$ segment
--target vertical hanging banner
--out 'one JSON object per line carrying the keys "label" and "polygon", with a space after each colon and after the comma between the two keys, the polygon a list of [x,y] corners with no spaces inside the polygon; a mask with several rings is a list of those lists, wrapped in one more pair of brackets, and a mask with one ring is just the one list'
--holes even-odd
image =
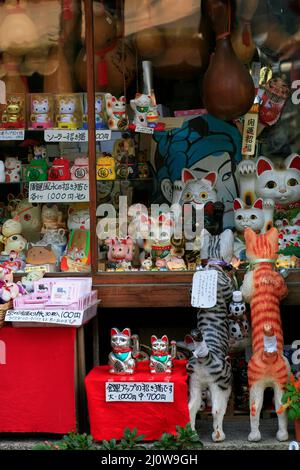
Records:
{"label": "vertical hanging banner", "polygon": [[242,145],[242,155],[246,157],[253,157],[255,153],[256,142],[258,122],[259,110],[259,104],[254,104],[249,112],[245,115],[244,120],[243,134]]}

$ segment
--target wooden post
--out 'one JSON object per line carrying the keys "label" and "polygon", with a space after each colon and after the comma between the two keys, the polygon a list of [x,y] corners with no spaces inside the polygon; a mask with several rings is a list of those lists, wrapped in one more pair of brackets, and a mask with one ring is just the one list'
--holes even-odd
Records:
{"label": "wooden post", "polygon": [[87,118],[88,128],[88,146],[89,168],[89,197],[90,201],[89,205],[90,213],[90,230],[91,234],[90,238],[91,262],[91,269],[92,273],[98,272],[98,243],[96,233],[96,203],[97,199],[96,180],[96,149],[95,126],[95,90],[94,67],[94,38],[93,15],[93,0],[84,0],[85,12],[85,26],[86,36],[85,40],[86,48],[87,85],[88,120]]}

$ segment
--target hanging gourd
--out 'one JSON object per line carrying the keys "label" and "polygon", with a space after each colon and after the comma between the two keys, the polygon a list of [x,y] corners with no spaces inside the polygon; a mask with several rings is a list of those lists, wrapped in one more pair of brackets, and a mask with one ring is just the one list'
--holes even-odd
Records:
{"label": "hanging gourd", "polygon": [[[94,20],[94,48],[95,52],[94,56],[95,66],[95,91],[108,91],[115,95],[119,95],[124,93],[124,79],[126,88],[130,85],[135,75],[135,56],[133,51],[129,47],[122,37],[119,37],[117,19],[106,11],[102,3],[93,2]],[[77,79],[83,91],[87,89],[86,50],[84,46],[78,54],[75,65],[75,70]]]}
{"label": "hanging gourd", "polygon": [[231,8],[230,1],[224,0],[207,0],[206,5],[207,11],[212,24],[213,29],[216,35],[216,45],[215,52],[211,57],[210,64],[204,77],[203,86],[203,96],[204,104],[209,113],[218,118],[225,120],[230,120],[235,119],[247,113],[254,101],[255,91],[253,81],[247,69],[237,57],[234,52],[232,47],[230,38]]}
{"label": "hanging gourd", "polygon": [[209,36],[211,32],[201,13],[201,0],[155,0],[125,0],[125,35],[131,38],[134,46],[142,59],[151,60],[154,72],[160,79],[188,81],[198,77],[200,72],[207,68],[209,56]]}
{"label": "hanging gourd", "polygon": [[239,0],[238,5],[237,12],[238,24],[236,30],[232,33],[231,40],[232,46],[237,57],[245,64],[250,63],[252,59],[256,49],[253,39],[251,25],[251,21],[256,10],[258,5],[258,0]]}

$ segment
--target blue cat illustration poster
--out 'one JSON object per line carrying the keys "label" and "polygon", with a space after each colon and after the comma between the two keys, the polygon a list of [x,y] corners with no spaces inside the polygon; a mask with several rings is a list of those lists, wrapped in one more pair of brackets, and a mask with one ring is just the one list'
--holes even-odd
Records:
{"label": "blue cat illustration poster", "polygon": [[207,114],[185,121],[180,128],[155,133],[153,138],[157,145],[156,152],[154,158],[154,164],[158,185],[156,197],[156,202],[172,202],[173,182],[181,179],[182,168],[192,169],[199,180],[210,171],[216,171],[218,175],[216,186],[218,198],[225,205],[224,222],[224,228],[233,227],[233,200],[238,194],[238,185],[236,177],[236,167],[241,158],[241,135],[235,126]]}

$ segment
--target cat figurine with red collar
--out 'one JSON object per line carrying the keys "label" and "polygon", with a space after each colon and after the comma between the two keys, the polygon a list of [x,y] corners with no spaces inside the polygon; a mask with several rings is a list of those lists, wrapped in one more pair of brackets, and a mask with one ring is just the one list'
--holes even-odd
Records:
{"label": "cat figurine with red collar", "polygon": [[105,93],[105,110],[107,118],[108,124],[109,129],[114,130],[121,131],[125,131],[128,126],[128,118],[126,110],[126,99],[123,95],[118,99],[114,96],[109,93]]}
{"label": "cat figurine with red collar", "polygon": [[152,349],[152,353],[150,357],[150,373],[171,373],[173,365],[172,362],[176,355],[176,342],[174,341],[171,342],[171,355],[169,352],[169,341],[167,336],[163,334],[162,338],[158,338],[154,335],[152,335],[151,338]]}
{"label": "cat figurine with red collar", "polygon": [[133,374],[135,370],[135,358],[137,357],[139,348],[138,343],[138,337],[135,335],[131,335],[131,330],[128,328],[126,328],[121,331],[116,328],[111,328],[111,343],[112,351],[109,355],[110,373],[117,374]]}

